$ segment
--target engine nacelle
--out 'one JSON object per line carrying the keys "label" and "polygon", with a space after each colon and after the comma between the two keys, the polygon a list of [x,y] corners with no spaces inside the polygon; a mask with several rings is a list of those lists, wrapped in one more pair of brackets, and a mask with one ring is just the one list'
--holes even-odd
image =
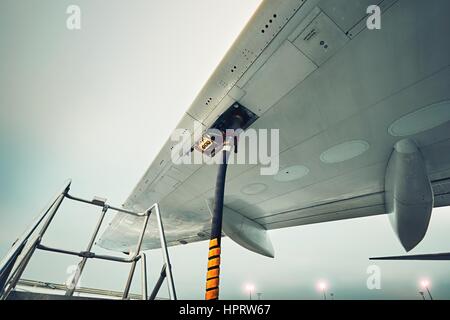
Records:
{"label": "engine nacelle", "polygon": [[433,193],[422,154],[414,141],[408,139],[397,142],[395,146],[388,163],[385,179],[385,201],[386,211],[389,215],[391,224],[405,250],[409,251],[415,247],[425,236],[429,223],[433,206]]}

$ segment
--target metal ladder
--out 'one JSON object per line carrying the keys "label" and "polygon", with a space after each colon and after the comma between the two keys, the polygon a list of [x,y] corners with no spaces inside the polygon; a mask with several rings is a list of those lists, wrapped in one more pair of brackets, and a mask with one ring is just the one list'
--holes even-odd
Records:
{"label": "metal ladder", "polygon": [[[167,278],[170,300],[176,300],[176,294],[168,251],[159,207],[157,203],[153,205],[144,212],[139,213],[107,205],[105,199],[97,198],[86,200],[69,195],[71,181],[69,180],[62,190],[32,224],[14,244],[0,264],[0,300],[6,300],[16,287],[31,258],[36,250],[40,250],[81,257],[77,270],[65,292],[66,299],[70,299],[77,290],[77,285],[88,259],[98,259],[131,264],[127,281],[121,299],[130,299],[129,293],[132,281],[138,261],[141,260],[142,278],[142,300],[154,300],[165,278]],[[51,223],[64,199],[72,200],[103,208],[101,214],[86,250],[79,252],[46,246],[41,243],[44,235]],[[118,212],[144,218],[143,224],[136,247],[129,258],[124,258],[107,255],[100,255],[91,251],[103,221],[106,214],[112,211]],[[164,263],[158,280],[150,296],[148,296],[147,287],[146,257],[141,248],[147,226],[150,216],[153,211],[156,215]]]}

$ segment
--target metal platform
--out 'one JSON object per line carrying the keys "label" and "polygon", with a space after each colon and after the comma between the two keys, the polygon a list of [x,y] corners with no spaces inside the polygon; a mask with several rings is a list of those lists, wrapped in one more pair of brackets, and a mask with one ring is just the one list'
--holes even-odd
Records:
{"label": "metal platform", "polygon": [[[69,299],[80,300],[121,300],[124,292],[119,291],[107,290],[84,287],[77,287],[73,296],[69,297],[65,296],[65,292],[68,287],[64,284],[51,283],[47,282],[21,279],[16,286],[15,290],[10,293],[7,300],[65,300]],[[128,298],[131,300],[141,300],[143,295],[130,293]],[[160,298],[155,298],[155,300],[167,300]]]}

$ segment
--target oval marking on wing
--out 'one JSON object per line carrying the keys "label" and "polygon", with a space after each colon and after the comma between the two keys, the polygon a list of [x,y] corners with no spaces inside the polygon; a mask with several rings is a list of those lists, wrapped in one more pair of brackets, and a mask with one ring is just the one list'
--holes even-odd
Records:
{"label": "oval marking on wing", "polygon": [[412,135],[435,128],[445,123],[450,120],[450,100],[447,100],[436,103],[430,105],[403,116],[391,124],[388,130],[389,134],[393,136],[403,137]]}
{"label": "oval marking on wing", "polygon": [[331,164],[343,162],[352,159],[361,155],[367,151],[370,147],[369,142],[362,140],[351,140],[353,141],[348,141],[337,145],[330,148],[323,152],[320,156],[320,160],[324,163]]}

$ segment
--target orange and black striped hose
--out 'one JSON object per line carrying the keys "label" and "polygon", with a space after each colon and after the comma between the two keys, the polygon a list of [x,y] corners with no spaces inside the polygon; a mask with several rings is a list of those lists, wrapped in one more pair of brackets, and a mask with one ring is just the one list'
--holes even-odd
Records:
{"label": "orange and black striped hose", "polygon": [[223,210],[223,203],[225,183],[225,179],[227,167],[227,162],[229,151],[226,149],[222,150],[223,156],[223,161],[219,166],[216,184],[214,207],[212,222],[211,239],[209,244],[208,265],[205,300],[217,300],[219,296],[220,259],[221,247],[222,224]]}
{"label": "orange and black striped hose", "polygon": [[[205,300],[217,300],[219,297],[220,264],[220,263],[222,228],[223,208],[224,201],[225,183],[228,159],[231,151],[235,145],[235,136],[234,135],[225,135],[224,144],[222,151],[222,160],[219,165],[215,189],[215,195],[213,213],[211,235],[209,246],[208,265]],[[238,115],[234,115],[231,124],[230,129],[237,129],[241,127],[243,119]]]}
{"label": "orange and black striped hose", "polygon": [[214,300],[218,299],[219,291],[219,286],[220,264],[220,253],[221,249],[219,243],[221,242],[217,238],[210,240],[209,246],[208,265],[205,300]]}

